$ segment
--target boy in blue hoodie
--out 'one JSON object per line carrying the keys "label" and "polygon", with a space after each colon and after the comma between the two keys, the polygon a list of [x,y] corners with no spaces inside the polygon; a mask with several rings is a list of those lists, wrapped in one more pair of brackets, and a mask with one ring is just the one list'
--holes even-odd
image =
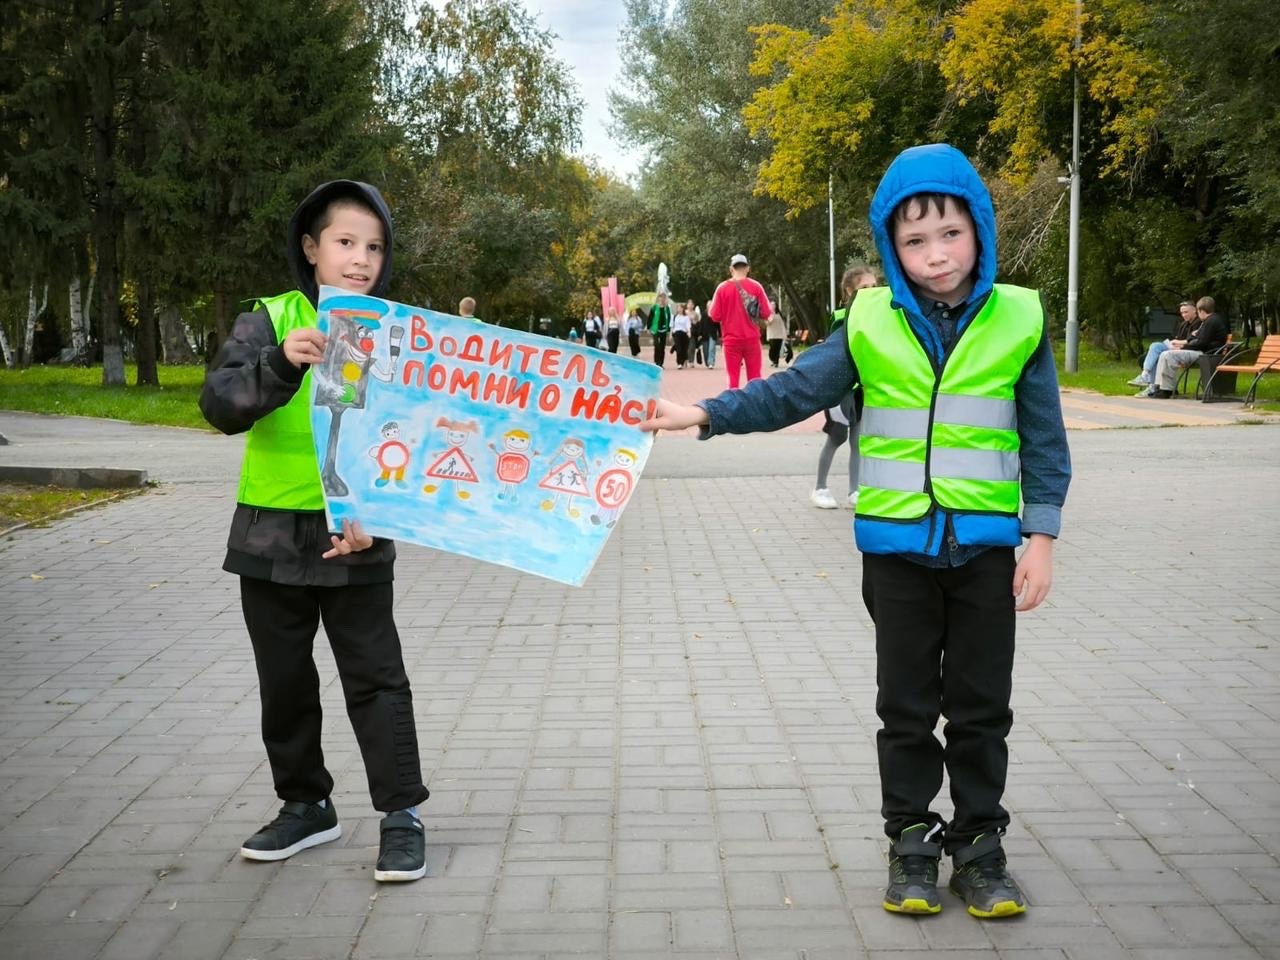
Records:
{"label": "boy in blue hoodie", "polygon": [[[1016,611],[1032,610],[1046,598],[1052,581],[1052,551],[1070,478],[1070,463],[1052,353],[1037,292],[996,283],[995,213],[986,187],[964,154],[944,144],[906,149],[888,168],[871,203],[870,220],[888,286],[863,290],[850,309],[846,337],[833,337],[804,352],[788,371],[687,407],[660,400],[648,430],[700,427],[700,436],[776,430],[832,406],[859,383],[865,394],[855,540],[864,555],[862,593],[876,632],[879,731],[877,739],[885,830],[891,842],[886,911],[936,914],[938,866],[944,853],[953,859],[949,887],[978,918],[1023,914],[1026,901],[1007,868],[1001,839],[1011,819],[1000,803],[1005,788]],[[949,823],[931,809],[946,768],[955,812]],[[945,714],[944,745],[933,734],[939,716]],[[1028,542],[1019,559],[1013,552],[1025,537]]]}
{"label": "boy in blue hoodie", "polygon": [[340,536],[328,531],[321,478],[311,432],[309,367],[323,362],[326,339],[316,328],[319,284],[385,297],[391,274],[392,227],[388,207],[376,187],[343,179],[317,187],[298,207],[288,225],[286,255],[297,289],[255,302],[255,310],[239,315],[205,380],[199,402],[206,419],[225,434],[248,432],[240,482],[223,569],[240,577],[242,608],[255,655],[262,708],[262,732],[277,794],[284,802],[277,817],[244,842],[240,855],[254,861],[277,861],[340,836],[341,830],[330,794],[334,784],[322,754],[320,686],[311,648],[320,622],[324,624],[366,770],[373,806],[383,813],[376,881],[413,881],[425,875],[425,842],[416,806],[429,797],[421,774],[412,698],[392,611],[394,542],[365,535],[358,525],[345,520]]}

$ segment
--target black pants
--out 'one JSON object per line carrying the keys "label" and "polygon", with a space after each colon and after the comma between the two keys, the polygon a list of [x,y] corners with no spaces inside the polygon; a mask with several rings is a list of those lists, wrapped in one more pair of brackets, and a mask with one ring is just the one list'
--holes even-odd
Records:
{"label": "black pants", "polygon": [[654,352],[653,357],[655,365],[663,366],[665,357],[667,333],[653,333],[653,342]]}
{"label": "black pants", "polygon": [[672,333],[674,349],[678,366],[684,366],[688,360],[688,351],[690,339],[689,334],[683,331],[676,331]]}
{"label": "black pants", "polygon": [[598,347],[600,340],[600,334],[593,332],[586,332],[585,337],[586,345],[591,348],[594,348]]}
{"label": "black pants", "polygon": [[770,362],[775,367],[778,365],[782,351],[783,340],[779,338],[774,338],[768,340],[768,354]]}
{"label": "black pants", "polygon": [[628,333],[628,341],[631,354],[634,357],[640,355],[641,347],[639,334],[635,332]]}
{"label": "black pants", "polygon": [[[863,599],[875,624],[877,659],[877,712],[884,727],[876,734],[886,835],[896,838],[908,825],[943,823],[930,807],[942,784],[944,764],[950,781],[955,818],[945,826],[945,850],[950,854],[982,833],[1003,832],[1010,819],[1001,802],[1006,780],[1015,622],[1012,582],[1015,562],[1012,548],[991,548],[960,568],[928,568],[895,556],[863,554]],[[933,733],[940,713],[946,717],[943,747]]]}
{"label": "black pants", "polygon": [[334,781],[325,766],[321,746],[321,709],[319,679],[312,652],[317,627],[322,620],[333,651],[349,715],[364,762],[373,806],[384,813],[411,807],[429,797],[422,780],[411,693],[392,612],[392,583],[317,588],[285,585],[241,577],[242,606],[257,663],[262,707],[262,732],[278,796],[283,800],[314,802],[329,797]]}
{"label": "black pants", "polygon": [[608,347],[608,351],[616,354],[618,351],[620,332],[617,328],[607,330],[606,339]]}

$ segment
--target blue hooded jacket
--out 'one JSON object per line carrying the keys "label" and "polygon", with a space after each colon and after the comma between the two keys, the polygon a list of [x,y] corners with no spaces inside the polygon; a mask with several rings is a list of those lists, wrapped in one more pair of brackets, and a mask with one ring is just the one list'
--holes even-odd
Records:
{"label": "blue hooded jacket", "polygon": [[890,220],[894,211],[903,200],[921,193],[934,192],[957,196],[965,200],[974,223],[979,248],[974,287],[967,301],[968,306],[957,327],[957,334],[986,299],[995,281],[996,271],[996,231],[993,205],[987,188],[967,158],[955,148],[945,144],[931,144],[906,149],[889,165],[873,197],[869,217],[874,241],[881,258],[885,280],[893,294],[893,307],[904,309],[927,351],[938,361],[943,357],[943,346],[936,327],[923,316],[926,305],[920,305],[897,258],[892,237]]}
{"label": "blue hooded jacket", "polygon": [[[959,566],[990,546],[1013,546],[1032,532],[1058,536],[1070,474],[1070,462],[1051,347],[1045,334],[1014,389],[1021,449],[1023,513],[1021,518],[949,512],[938,507],[916,523],[856,518],[855,538],[864,552],[900,555],[928,566]],[[948,144],[935,144],[908,148],[890,164],[873,198],[868,216],[895,308],[903,309],[922,347],[939,362],[944,357],[943,335],[927,315],[933,304],[920,304],[898,261],[890,233],[892,213],[901,201],[919,193],[936,192],[962,197],[969,206],[979,245],[975,284],[955,329],[958,337],[989,296],[996,276],[996,236],[994,212],[989,192],[966,157]],[[699,436],[777,430],[836,404],[860,380],[845,338],[836,335],[802,353],[788,370],[701,402],[710,419]]]}

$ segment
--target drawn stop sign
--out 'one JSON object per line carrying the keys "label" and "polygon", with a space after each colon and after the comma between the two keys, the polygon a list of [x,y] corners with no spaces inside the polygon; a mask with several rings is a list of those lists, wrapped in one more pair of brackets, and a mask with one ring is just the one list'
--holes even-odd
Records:
{"label": "drawn stop sign", "polygon": [[630,494],[634,480],[632,475],[629,471],[622,469],[611,469],[603,473],[598,479],[595,490],[596,500],[603,507],[607,509],[617,509],[625,503]]}
{"label": "drawn stop sign", "polygon": [[516,484],[523,482],[527,477],[529,473],[530,460],[528,456],[507,452],[500,455],[497,460],[497,476],[502,483]]}

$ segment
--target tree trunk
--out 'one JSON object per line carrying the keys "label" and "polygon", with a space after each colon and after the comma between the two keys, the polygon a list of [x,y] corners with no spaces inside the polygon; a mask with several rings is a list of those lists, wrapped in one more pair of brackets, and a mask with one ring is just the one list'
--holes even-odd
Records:
{"label": "tree trunk", "polygon": [[10,347],[5,329],[5,324],[0,321],[0,351],[3,355],[6,368],[11,369],[14,367],[14,358]]}
{"label": "tree trunk", "polygon": [[206,344],[206,365],[210,367],[221,345],[229,335],[230,323],[230,302],[226,290],[218,286],[214,292],[214,330],[210,335],[213,341]]}
{"label": "tree trunk", "polygon": [[48,283],[44,284],[43,301],[37,309],[33,281],[29,286],[29,294],[28,309],[22,354],[22,366],[24,370],[30,367],[32,360],[35,328],[38,317],[43,313],[47,306],[48,300]]}
{"label": "tree trunk", "polygon": [[69,283],[70,329],[73,352],[72,364],[88,365],[88,322],[86,312],[86,303],[82,293],[80,276],[77,274]]}
{"label": "tree trunk", "polygon": [[98,25],[103,34],[91,72],[91,121],[93,145],[95,206],[92,224],[99,277],[103,355],[103,384],[123,386],[125,382],[124,365],[119,323],[119,285],[117,247],[120,221],[116,191],[116,79],[112,61],[115,45],[116,19],[122,12],[112,0],[102,0]]}
{"label": "tree trunk", "polygon": [[153,308],[150,284],[141,280],[138,285],[138,326],[135,342],[136,378],[135,382],[137,386],[158,386],[156,318]]}
{"label": "tree trunk", "polygon": [[163,358],[165,364],[190,364],[196,360],[177,305],[165,303],[159,310],[159,317]]}
{"label": "tree trunk", "polygon": [[96,268],[90,275],[89,284],[84,303],[84,327],[87,338],[84,365],[91,366],[94,358],[93,335],[93,325],[91,316],[97,277]]}

